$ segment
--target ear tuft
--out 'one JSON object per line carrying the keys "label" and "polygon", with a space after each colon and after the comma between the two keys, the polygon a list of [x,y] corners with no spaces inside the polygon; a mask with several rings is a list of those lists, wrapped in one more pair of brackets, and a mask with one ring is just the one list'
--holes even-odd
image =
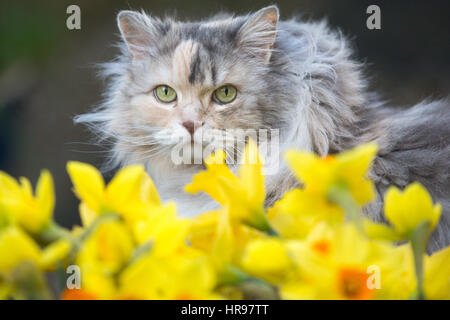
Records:
{"label": "ear tuft", "polygon": [[277,26],[279,18],[279,12],[278,7],[273,5],[264,8],[251,15],[241,28],[239,32],[239,41],[241,46],[251,54],[261,57],[266,64],[270,59],[273,46],[275,42],[277,31]]}
{"label": "ear tuft", "polygon": [[154,28],[151,19],[144,13],[140,13],[133,11],[126,10],[119,12],[117,18],[117,23],[123,39],[127,45],[129,50],[133,57],[138,58],[142,56],[148,46],[151,45],[152,39],[154,35]]}

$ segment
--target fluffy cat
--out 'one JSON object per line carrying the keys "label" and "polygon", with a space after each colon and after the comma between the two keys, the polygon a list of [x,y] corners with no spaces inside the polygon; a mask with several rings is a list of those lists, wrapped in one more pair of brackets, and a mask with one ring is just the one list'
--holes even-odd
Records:
{"label": "fluffy cat", "polygon": [[[183,187],[190,182],[193,175],[204,168],[200,161],[195,164],[174,164],[172,150],[181,139],[190,147],[203,145],[200,129],[279,129],[279,152],[270,156],[280,163],[278,171],[266,177],[267,205],[272,204],[297,183],[279,156],[287,148],[310,150],[322,155],[339,152],[365,142],[374,141],[380,146],[370,174],[376,183],[378,198],[363,210],[374,219],[382,222],[382,198],[388,186],[395,185],[402,188],[413,181],[420,181],[443,206],[443,214],[439,225],[432,237],[429,249],[433,251],[450,243],[450,113],[448,100],[421,103],[409,109],[392,108],[379,101],[377,96],[367,91],[366,81],[361,72],[361,65],[354,59],[347,40],[339,33],[330,30],[324,22],[279,21],[279,12],[275,5],[246,16],[217,16],[209,20],[198,22],[181,22],[170,19],[161,20],[141,12],[121,11],[117,19],[122,38],[121,53],[115,61],[104,65],[104,74],[110,81],[105,102],[91,113],[76,117],[76,121],[87,124],[96,132],[102,141],[111,143],[111,167],[135,163],[143,163],[154,180],[163,200],[175,199],[181,216],[191,216],[215,207],[215,203],[205,195],[191,195],[184,193]],[[218,94],[226,98],[219,101]]]}

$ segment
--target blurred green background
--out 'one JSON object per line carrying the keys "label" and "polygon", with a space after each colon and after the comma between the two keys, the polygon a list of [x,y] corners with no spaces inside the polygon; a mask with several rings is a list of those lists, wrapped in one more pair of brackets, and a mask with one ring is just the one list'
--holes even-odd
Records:
{"label": "blurred green background", "polygon": [[[112,45],[119,39],[115,21],[116,14],[122,9],[144,9],[153,15],[173,14],[182,19],[195,19],[216,14],[220,11],[243,13],[274,3],[279,5],[282,20],[300,14],[305,18],[318,19],[327,18],[331,25],[339,28],[352,38],[359,59],[368,63],[366,72],[372,79],[371,88],[380,92],[384,98],[396,105],[412,104],[426,97],[442,97],[450,94],[450,1],[423,1],[305,0],[256,1],[235,0],[207,1],[194,0],[184,1],[153,0],[149,1],[91,1],[30,1],[2,1],[0,16],[0,169],[16,176],[28,176],[34,184],[42,168],[49,168],[54,175],[57,195],[56,220],[67,226],[80,222],[76,211],[77,201],[72,193],[65,167],[67,160],[85,161],[100,167],[103,161],[104,149],[88,143],[93,139],[84,127],[74,125],[72,121],[73,116],[87,111],[101,101],[101,95],[105,84],[96,76],[97,70],[95,64],[113,59],[118,50]],[[382,29],[374,31],[366,29],[366,7],[374,3],[381,7]],[[66,25],[66,7],[74,3],[81,7],[81,30],[67,30]]]}

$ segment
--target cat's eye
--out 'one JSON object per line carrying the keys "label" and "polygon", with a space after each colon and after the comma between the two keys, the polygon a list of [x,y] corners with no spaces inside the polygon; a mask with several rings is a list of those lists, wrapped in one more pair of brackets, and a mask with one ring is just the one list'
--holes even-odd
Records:
{"label": "cat's eye", "polygon": [[166,85],[160,85],[154,89],[154,94],[156,98],[160,101],[164,103],[170,103],[176,100],[177,96],[176,91],[172,88]]}
{"label": "cat's eye", "polygon": [[224,104],[231,103],[236,98],[237,94],[237,90],[234,86],[228,85],[226,85],[219,88],[214,91],[214,99],[219,103]]}

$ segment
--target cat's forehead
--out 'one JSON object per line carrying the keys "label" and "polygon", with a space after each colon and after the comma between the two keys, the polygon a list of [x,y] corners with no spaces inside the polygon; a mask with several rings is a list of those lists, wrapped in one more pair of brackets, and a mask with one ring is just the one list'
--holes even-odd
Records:
{"label": "cat's forehead", "polygon": [[222,41],[234,41],[238,31],[244,22],[244,20],[240,17],[235,18],[231,17],[227,17],[215,20],[217,19],[212,19],[204,21],[192,22],[174,22],[175,29],[181,30],[180,31],[182,38],[191,38],[207,44],[216,39],[220,39]]}
{"label": "cat's forehead", "polygon": [[169,68],[172,79],[172,81],[176,83],[181,87],[190,87],[194,86],[200,88],[207,86],[214,86],[218,80],[218,74],[222,68],[221,67],[215,54],[206,50],[202,43],[192,38],[188,38],[180,41],[173,50],[169,57],[167,67]]}
{"label": "cat's forehead", "polygon": [[198,58],[199,54],[200,43],[192,39],[187,39],[180,42],[176,47],[173,52],[171,62],[177,78],[191,84],[195,83],[195,79],[202,75],[202,70],[200,70],[200,62]]}
{"label": "cat's forehead", "polygon": [[[239,27],[235,20],[231,19],[224,20],[192,23],[186,23],[174,22],[171,30],[167,31],[173,33],[174,40],[170,48],[166,48],[166,53],[171,57],[170,62],[174,71],[179,79],[185,78],[190,84],[202,84],[206,81],[214,85],[220,79],[220,70],[225,62],[226,58],[232,52],[237,31]],[[172,35],[168,34],[169,38]]]}

